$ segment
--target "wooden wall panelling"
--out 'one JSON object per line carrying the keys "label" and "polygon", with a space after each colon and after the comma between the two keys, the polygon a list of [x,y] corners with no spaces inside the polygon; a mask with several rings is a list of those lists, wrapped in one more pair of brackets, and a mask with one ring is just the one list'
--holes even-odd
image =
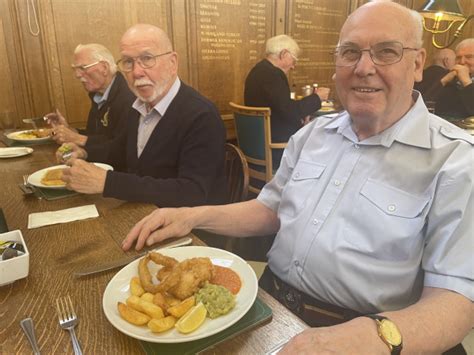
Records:
{"label": "wooden wall panelling", "polygon": [[350,10],[350,1],[340,1],[336,2],[329,0],[307,1],[309,0],[288,0],[290,5],[288,16],[288,32],[298,43],[300,47],[303,51],[299,59],[295,69],[291,74],[290,79],[290,85],[295,86],[297,95],[302,95],[302,86],[310,84],[317,83],[321,86],[331,87],[332,91],[331,97],[335,97],[334,85],[331,78],[335,71],[334,62],[332,52],[337,44],[340,30]]}
{"label": "wooden wall panelling", "polygon": [[[30,117],[47,113],[51,108],[49,79],[46,65],[44,59],[44,44],[39,12],[40,10],[39,1],[31,0],[33,1],[15,1],[16,17],[21,55],[17,57],[19,61],[17,63],[22,66],[24,73],[25,89],[22,93],[22,100],[25,107],[25,115]],[[37,29],[34,14],[36,11],[40,33],[36,36],[29,31]],[[28,10],[30,13],[30,22],[28,19]],[[34,6],[35,10],[31,7]]]}
{"label": "wooden wall panelling", "polygon": [[170,33],[173,39],[173,45],[174,49],[178,54],[178,74],[181,80],[182,80],[189,85],[194,86],[195,82],[192,82],[190,72],[194,69],[190,66],[191,60],[191,42],[189,16],[190,18],[189,7],[189,1],[171,1],[170,6],[171,12],[170,16],[171,22],[170,20],[171,28]]}
{"label": "wooden wall panelling", "polygon": [[265,40],[271,36],[274,20],[274,2],[270,0],[196,0],[189,2],[191,44],[192,54],[190,58],[190,65],[192,69],[190,75],[196,89],[209,98],[216,104],[221,113],[225,114],[230,112],[228,105],[228,101],[243,102],[243,94],[245,78],[249,70],[263,57]]}
{"label": "wooden wall panelling", "polygon": [[[15,92],[13,85],[16,76],[13,75],[8,54],[7,45],[8,38],[7,38],[6,34],[9,30],[5,28],[5,24],[2,18],[0,18],[0,84],[2,88],[0,98],[0,128],[13,128],[18,120],[17,115],[18,111],[16,107]],[[11,116],[6,117],[7,114]]]}

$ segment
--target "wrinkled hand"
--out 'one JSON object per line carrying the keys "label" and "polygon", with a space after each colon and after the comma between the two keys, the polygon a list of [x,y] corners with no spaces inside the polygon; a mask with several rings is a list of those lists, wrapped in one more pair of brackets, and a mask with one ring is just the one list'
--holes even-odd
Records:
{"label": "wrinkled hand", "polygon": [[[73,143],[68,142],[61,145],[58,149],[55,154],[57,162],[61,164],[71,162],[75,159],[83,159],[83,160],[87,159],[87,153],[84,149]],[[67,147],[68,147],[71,152],[72,150],[72,152],[69,158],[65,160],[63,154],[62,150]]]}
{"label": "wrinkled hand", "polygon": [[78,133],[74,130],[68,127],[61,125],[53,127],[52,131],[52,137],[58,144],[62,144],[66,142],[71,142],[81,146],[84,146],[87,140],[87,136],[82,135]]}
{"label": "wrinkled hand", "polygon": [[442,85],[445,86],[450,82],[457,78],[462,84],[464,86],[471,84],[470,72],[468,67],[464,65],[458,64],[457,64],[452,67],[451,71],[444,76],[441,80]]}
{"label": "wrinkled hand", "polygon": [[66,188],[82,193],[91,194],[102,193],[104,189],[107,171],[93,164],[80,159],[71,159],[67,161],[72,167],[64,170],[62,180],[66,182]]}
{"label": "wrinkled hand", "polygon": [[47,123],[51,125],[54,128],[56,126],[60,125],[68,127],[69,126],[67,121],[65,117],[62,115],[58,109],[57,108],[55,112],[46,114],[45,116],[47,119]]}
{"label": "wrinkled hand", "polygon": [[457,64],[452,67],[452,71],[455,71],[458,79],[463,85],[464,86],[471,84],[470,70],[469,70],[468,66],[459,64]]}
{"label": "wrinkled hand", "polygon": [[321,101],[328,100],[329,95],[330,91],[330,88],[324,87],[318,87],[314,89],[314,93],[318,95]]}
{"label": "wrinkled hand", "polygon": [[135,250],[141,250],[145,244],[149,246],[153,244],[172,237],[184,236],[190,233],[193,227],[188,216],[189,208],[158,208],[140,221],[132,228],[122,243],[122,249],[126,251],[130,248],[136,240]]}
{"label": "wrinkled hand", "polygon": [[311,328],[304,331],[291,339],[278,354],[284,355],[303,354],[389,354],[389,350],[386,344],[378,337],[375,322],[368,318],[361,317],[346,323],[330,327]]}

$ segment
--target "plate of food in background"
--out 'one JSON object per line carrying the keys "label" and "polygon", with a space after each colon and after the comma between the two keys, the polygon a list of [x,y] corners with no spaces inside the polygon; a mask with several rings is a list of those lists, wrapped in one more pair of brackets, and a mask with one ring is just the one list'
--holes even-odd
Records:
{"label": "plate of food in background", "polygon": [[27,143],[40,142],[47,141],[51,139],[51,129],[34,129],[32,130],[27,130],[12,132],[6,135],[10,139],[19,142]]}
{"label": "plate of food in background", "polygon": [[214,248],[198,246],[189,246],[170,249],[163,249],[155,253],[149,253],[145,256],[132,262],[120,270],[111,280],[105,290],[103,297],[103,310],[110,323],[121,332],[139,340],[156,343],[181,343],[201,339],[215,334],[233,325],[245,315],[254,303],[258,290],[258,282],[255,273],[248,263],[238,256],[227,251]]}
{"label": "plate of food in background", "polygon": [[33,151],[33,149],[28,147],[1,147],[0,150],[0,158],[10,158],[19,157],[31,154]]}
{"label": "plate of food in background", "polygon": [[[66,183],[61,180],[62,174],[62,170],[70,167],[66,165],[58,165],[42,169],[35,172],[28,177],[28,183],[36,187],[42,188],[55,189],[65,189]],[[113,170],[113,167],[107,164],[101,163],[93,163],[97,166],[103,169],[108,170]]]}

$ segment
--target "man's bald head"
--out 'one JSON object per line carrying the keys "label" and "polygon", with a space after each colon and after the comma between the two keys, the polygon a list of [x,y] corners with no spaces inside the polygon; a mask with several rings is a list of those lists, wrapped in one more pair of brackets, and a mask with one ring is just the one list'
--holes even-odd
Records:
{"label": "man's bald head", "polygon": [[[363,5],[358,8],[351,14],[349,16],[343,26],[340,33],[340,40],[344,35],[345,29],[352,26],[354,22],[361,22],[360,17],[367,17],[372,20],[376,19],[382,22],[390,21],[398,30],[399,33],[403,34],[404,43],[409,44],[415,47],[422,47],[422,38],[423,32],[421,15],[417,12],[389,0],[374,0]],[[377,31],[377,27],[374,27],[374,31]]]}
{"label": "man's bald head", "polygon": [[452,49],[447,48],[439,50],[433,54],[433,64],[439,66],[440,66],[448,70],[449,70],[454,66],[455,62],[456,55],[454,51]]}
{"label": "man's bald head", "polygon": [[165,52],[172,51],[172,45],[170,40],[167,34],[161,29],[153,25],[147,24],[136,24],[127,30],[122,37],[120,42],[122,47],[123,42],[134,41],[138,38],[141,39],[149,40],[155,43],[157,47],[161,50]]}

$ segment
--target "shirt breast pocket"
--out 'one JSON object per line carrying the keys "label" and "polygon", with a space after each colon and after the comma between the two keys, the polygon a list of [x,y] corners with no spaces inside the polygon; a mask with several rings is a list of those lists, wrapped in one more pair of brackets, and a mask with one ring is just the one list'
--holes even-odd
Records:
{"label": "shirt breast pocket", "polygon": [[430,200],[429,196],[416,195],[382,183],[369,179],[362,188],[358,197],[354,202],[350,219],[346,225],[345,237],[350,244],[358,250],[388,260],[406,260],[414,256],[422,247],[423,240],[417,237],[423,228],[425,223],[426,208]]}
{"label": "shirt breast pocket", "polygon": [[308,161],[300,160],[296,165],[292,172],[291,176],[283,190],[282,195],[279,212],[292,217],[297,215],[305,205],[308,198],[312,195],[319,184],[320,179],[327,165],[324,165]]}

